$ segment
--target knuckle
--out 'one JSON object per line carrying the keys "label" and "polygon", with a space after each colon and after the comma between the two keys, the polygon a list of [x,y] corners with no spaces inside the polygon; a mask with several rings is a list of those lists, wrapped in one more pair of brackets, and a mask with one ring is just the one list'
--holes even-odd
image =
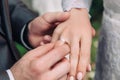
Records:
{"label": "knuckle", "polygon": [[[71,56],[74,57],[78,57],[79,55],[79,50],[77,50],[73,48],[71,50]],[[75,52],[75,50],[76,50],[76,51]]]}
{"label": "knuckle", "polygon": [[[42,60],[40,60],[38,64],[35,64],[38,66],[35,66],[39,69],[37,70],[44,71],[46,69],[47,69],[45,65],[45,62]],[[42,66],[42,67],[41,68],[41,66]]]}
{"label": "knuckle", "polygon": [[83,53],[83,50],[80,54],[80,58],[81,57],[87,58],[90,57],[90,52],[86,52],[84,51]]}
{"label": "knuckle", "polygon": [[38,73],[38,67],[37,69],[36,61],[32,61],[30,65],[30,67],[31,71],[36,73],[37,71]]}
{"label": "knuckle", "polygon": [[51,14],[52,13],[48,12],[44,14],[43,13],[42,18],[47,21],[48,20],[50,19],[51,15]]}
{"label": "knuckle", "polygon": [[36,22],[38,22],[38,20],[42,17],[38,17],[32,21],[30,25],[33,26],[37,25],[36,24]]}
{"label": "knuckle", "polygon": [[43,62],[41,65],[41,62],[35,61],[33,61],[30,66],[31,67],[31,71],[37,73],[39,73],[43,72],[45,67],[40,67],[40,65],[44,66]]}

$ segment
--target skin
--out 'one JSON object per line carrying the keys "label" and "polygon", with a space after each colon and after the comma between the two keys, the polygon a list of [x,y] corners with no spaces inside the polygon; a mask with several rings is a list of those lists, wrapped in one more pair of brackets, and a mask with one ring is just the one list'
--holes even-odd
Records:
{"label": "skin", "polygon": [[[29,36],[29,41],[33,47],[36,47],[40,45],[43,45],[50,42],[52,38],[52,43],[53,42],[55,42],[62,38],[66,40],[67,44],[69,45],[71,50],[70,53],[70,61],[71,65],[70,76],[72,76],[76,77],[77,75],[77,73],[81,72],[82,74],[82,79],[85,76],[86,72],[86,71],[90,71],[91,66],[90,65],[90,53],[92,37],[95,35],[95,31],[91,26],[87,10],[85,9],[72,9],[68,14],[68,12],[64,14],[65,13],[58,13],[60,12],[54,13],[47,13],[43,15],[42,16],[35,19],[30,23],[28,29],[29,27],[28,38]],[[50,31],[54,31],[55,32],[48,32]],[[52,37],[50,36],[52,35]],[[52,34],[53,33],[53,36]]]}
{"label": "skin", "polygon": [[[70,69],[70,65],[68,60],[65,58],[63,57],[68,54],[70,50],[68,46],[65,44],[59,44],[59,46],[55,46],[55,43],[49,43],[51,44],[47,44],[43,46],[41,46],[37,48],[32,50],[25,54],[25,56],[20,59],[10,70],[11,70],[14,76],[15,80],[66,80],[67,77],[66,77]],[[56,44],[58,44],[57,42]],[[46,63],[48,64],[45,64]]]}
{"label": "skin", "polygon": [[90,58],[91,48],[92,38],[95,34],[95,30],[92,28],[89,17],[88,12],[86,9],[71,9],[73,10],[69,11],[70,15],[70,18],[62,23],[58,25],[54,31],[52,38],[52,42],[55,42],[60,39],[64,39],[70,47],[71,51],[70,49],[70,64],[71,62],[70,76],[72,76],[76,78],[77,78],[79,72],[82,73],[82,79],[85,76],[86,72],[86,71],[90,70],[91,66],[90,65]]}
{"label": "skin", "polygon": [[43,15],[34,19],[33,21],[29,23],[28,28],[28,38],[29,42],[31,45],[31,46],[35,48],[36,47],[43,45],[47,43],[50,43],[51,42],[51,38],[53,31],[57,25],[68,19],[70,15],[68,12],[48,12],[50,13],[46,13]]}
{"label": "skin", "polygon": [[[69,71],[70,67],[69,61],[64,56],[68,54],[70,50],[68,46],[62,42],[53,43],[47,44],[43,46],[42,45],[51,41],[51,36],[52,32],[48,32],[54,30],[55,26],[66,20],[69,18],[70,14],[66,12],[56,12],[54,13],[47,13],[43,15],[36,18],[29,23],[28,28],[28,38],[29,42],[35,49],[32,50],[28,52],[14,65],[13,66],[10,70],[11,70],[15,78],[15,80],[66,80],[66,77]],[[46,62],[47,62],[47,64],[43,63]],[[64,69],[66,70],[63,70]]]}

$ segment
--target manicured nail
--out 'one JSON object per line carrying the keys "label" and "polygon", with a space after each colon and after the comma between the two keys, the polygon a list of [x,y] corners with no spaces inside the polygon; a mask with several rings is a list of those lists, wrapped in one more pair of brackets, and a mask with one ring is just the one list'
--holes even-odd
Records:
{"label": "manicured nail", "polygon": [[91,69],[92,71],[91,66],[89,63],[88,70],[91,71]]}
{"label": "manicured nail", "polygon": [[74,76],[70,76],[70,80],[75,80]]}
{"label": "manicured nail", "polygon": [[77,75],[77,79],[80,80],[82,80],[82,76],[83,76],[81,72],[80,71]]}

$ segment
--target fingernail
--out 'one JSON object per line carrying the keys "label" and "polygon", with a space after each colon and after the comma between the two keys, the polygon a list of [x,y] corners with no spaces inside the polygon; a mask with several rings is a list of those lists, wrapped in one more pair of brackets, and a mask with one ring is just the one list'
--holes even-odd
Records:
{"label": "fingernail", "polygon": [[46,44],[44,42],[40,42],[41,47],[42,46]]}
{"label": "fingernail", "polygon": [[46,35],[45,34],[44,39],[50,41],[52,40],[52,37],[48,35]]}
{"label": "fingernail", "polygon": [[76,79],[72,76],[70,76],[70,80],[74,80]]}
{"label": "fingernail", "polygon": [[77,74],[77,78],[78,80],[82,80],[82,73],[80,72]]}
{"label": "fingernail", "polygon": [[89,63],[88,70],[91,71],[91,69],[92,71],[91,66]]}

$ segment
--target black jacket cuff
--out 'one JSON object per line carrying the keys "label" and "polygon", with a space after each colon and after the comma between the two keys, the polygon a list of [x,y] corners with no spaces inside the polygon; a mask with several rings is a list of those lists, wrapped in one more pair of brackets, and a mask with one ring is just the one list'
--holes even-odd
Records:
{"label": "black jacket cuff", "polygon": [[0,71],[0,80],[10,80],[8,75],[6,71]]}

